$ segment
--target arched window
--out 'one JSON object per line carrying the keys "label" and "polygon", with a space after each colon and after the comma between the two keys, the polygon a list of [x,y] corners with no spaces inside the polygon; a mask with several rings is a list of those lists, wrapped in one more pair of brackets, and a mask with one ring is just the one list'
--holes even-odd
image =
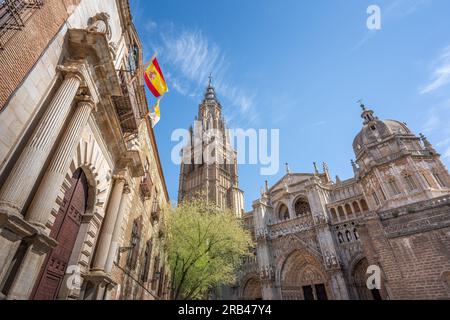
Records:
{"label": "arched window", "polygon": [[347,214],[347,216],[349,216],[353,214],[350,204],[345,204],[345,210]]}
{"label": "arched window", "polygon": [[330,211],[332,218],[332,219],[337,220],[337,214],[335,209],[333,208],[331,208]]}
{"label": "arched window", "polygon": [[345,214],[343,209],[342,206],[339,206],[338,209],[339,214],[339,218],[342,220],[343,219],[345,219]]}
{"label": "arched window", "polygon": [[346,234],[346,238],[348,242],[351,242],[352,240],[351,234],[349,230],[348,230],[344,233]]}
{"label": "arched window", "polygon": [[342,233],[340,232],[338,232],[338,239],[339,243],[344,243],[345,241]]}
{"label": "arched window", "polygon": [[413,191],[417,189],[417,186],[413,177],[409,173],[405,173],[403,177],[404,177],[405,182],[408,189],[408,191]]}
{"label": "arched window", "polygon": [[359,239],[359,233],[358,233],[356,228],[354,228],[353,230],[353,234],[356,241],[357,240]]}
{"label": "arched window", "polygon": [[355,213],[356,214],[361,212],[360,206],[359,206],[358,202],[354,201],[352,205],[353,206],[353,210]]}
{"label": "arched window", "polygon": [[282,204],[279,209],[279,215],[278,215],[280,220],[288,220],[290,218],[289,213],[289,211],[286,205]]}
{"label": "arched window", "polygon": [[360,201],[361,207],[364,212],[369,210],[367,203],[365,200],[366,199],[361,199]]}
{"label": "arched window", "polygon": [[303,199],[298,199],[295,204],[295,212],[297,216],[308,214],[310,214],[311,210],[308,202]]}

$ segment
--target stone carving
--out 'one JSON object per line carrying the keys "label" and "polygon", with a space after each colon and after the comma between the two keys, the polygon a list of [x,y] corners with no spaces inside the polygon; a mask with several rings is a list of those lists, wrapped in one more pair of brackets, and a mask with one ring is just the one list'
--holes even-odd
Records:
{"label": "stone carving", "polygon": [[260,278],[263,280],[270,280],[274,279],[275,274],[274,272],[274,268],[271,266],[267,265],[260,267]]}
{"label": "stone carving", "polygon": [[327,268],[328,269],[339,268],[340,266],[339,260],[338,259],[335,254],[329,251],[326,251],[325,254],[325,264]]}
{"label": "stone carving", "polygon": [[105,34],[108,40],[111,40],[112,35],[111,28],[109,23],[110,17],[107,13],[102,12],[90,18],[88,22],[88,26],[87,30],[90,32],[94,32],[101,33]]}

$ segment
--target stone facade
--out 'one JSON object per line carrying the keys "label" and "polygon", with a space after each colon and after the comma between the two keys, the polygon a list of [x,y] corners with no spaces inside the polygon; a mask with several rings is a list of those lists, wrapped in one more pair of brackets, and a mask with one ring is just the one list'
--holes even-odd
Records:
{"label": "stone facade", "polygon": [[[260,198],[253,203],[253,210],[244,216],[245,225],[253,233],[256,244],[255,256],[245,260],[239,272],[239,281],[233,289],[234,297],[244,299],[365,299],[450,299],[449,277],[450,271],[450,175],[441,161],[440,156],[425,137],[414,135],[404,123],[391,120],[380,121],[369,108],[362,106],[363,128],[354,141],[353,146],[357,160],[352,162],[355,177],[344,181],[331,179],[327,164],[320,173],[315,163],[313,173],[290,173],[288,166],[286,175],[271,188],[267,185]],[[367,272],[370,265],[380,267],[381,289],[369,290],[366,283],[369,276]]]}
{"label": "stone facade", "polygon": [[164,249],[164,208],[169,201],[154,134],[147,116],[147,105],[142,74],[142,46],[132,22],[128,0],[57,0],[35,1],[36,6],[22,6],[24,1],[17,0],[24,25],[19,29],[2,36],[0,54],[0,184],[0,298],[9,299],[164,299],[168,297],[168,271]]}
{"label": "stone facade", "polygon": [[207,201],[211,201],[221,207],[230,209],[240,218],[244,211],[244,201],[243,194],[238,185],[238,173],[237,156],[231,145],[225,121],[222,114],[222,107],[218,100],[210,79],[209,85],[206,90],[204,99],[200,105],[198,115],[195,120],[195,125],[190,127],[190,142],[182,149],[182,160],[179,181],[178,201],[181,202],[199,195],[205,196]]}

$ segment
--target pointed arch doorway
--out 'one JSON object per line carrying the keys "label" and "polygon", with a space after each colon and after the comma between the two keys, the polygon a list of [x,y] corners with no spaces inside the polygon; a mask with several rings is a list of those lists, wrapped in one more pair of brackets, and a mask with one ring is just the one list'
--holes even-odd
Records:
{"label": "pointed arch doorway", "polygon": [[61,287],[69,261],[71,255],[75,244],[80,227],[82,218],[86,211],[88,192],[88,185],[86,176],[82,169],[78,169],[73,175],[70,188],[66,192],[50,234],[51,239],[52,238],[58,241],[58,246],[48,253],[43,265],[37,282],[32,295],[33,300],[55,300]]}

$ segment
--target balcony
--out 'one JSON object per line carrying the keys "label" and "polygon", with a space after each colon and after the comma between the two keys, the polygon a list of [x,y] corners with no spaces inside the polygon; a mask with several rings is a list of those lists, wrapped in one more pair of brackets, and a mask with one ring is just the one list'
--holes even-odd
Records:
{"label": "balcony", "polygon": [[35,10],[41,8],[44,2],[43,0],[0,0],[0,50],[3,50],[6,43],[14,34],[15,32],[24,28],[26,20],[31,17]]}
{"label": "balcony", "polygon": [[138,111],[137,104],[138,104],[135,93],[135,88],[129,78],[128,71],[124,70],[119,70],[118,73],[122,96],[113,96],[112,99],[116,109],[117,114],[119,118],[120,123],[123,134],[133,134],[137,133],[138,127],[138,119],[140,115]]}
{"label": "balcony", "polygon": [[147,200],[151,198],[152,190],[152,183],[150,174],[146,171],[143,176],[141,181],[140,186],[141,195],[143,199]]}

